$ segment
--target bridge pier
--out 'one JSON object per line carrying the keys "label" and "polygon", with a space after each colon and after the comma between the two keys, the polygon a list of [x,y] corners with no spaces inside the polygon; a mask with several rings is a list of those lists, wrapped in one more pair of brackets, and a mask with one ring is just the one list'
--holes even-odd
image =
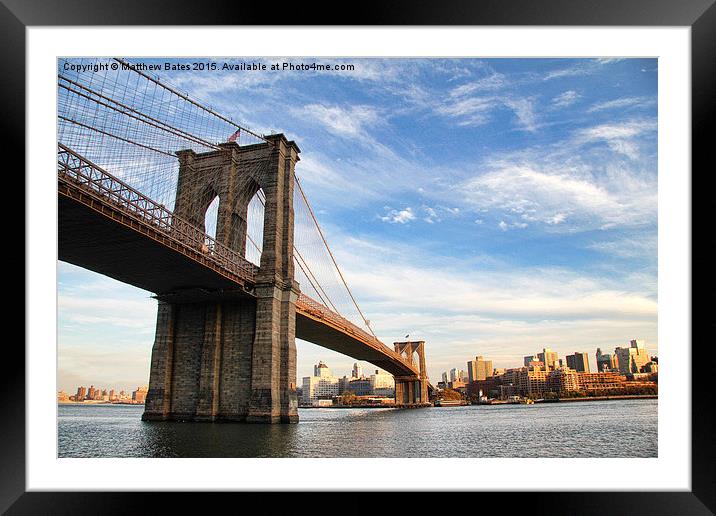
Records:
{"label": "bridge pier", "polygon": [[207,292],[208,300],[175,301],[178,292],[160,293],[155,341],[152,353],[149,388],[142,420],[213,421],[234,421],[264,423],[297,423],[295,320],[296,302],[301,291],[294,279],[293,260],[293,201],[294,171],[300,149],[282,135],[267,136],[270,143],[240,147],[234,143],[221,145],[221,150],[198,154],[190,150],[178,152],[180,162],[175,213],[201,227],[205,213],[214,197],[219,197],[216,241],[245,256],[247,205],[259,188],[265,193],[264,224],[261,263],[253,292],[227,296],[222,292]]}

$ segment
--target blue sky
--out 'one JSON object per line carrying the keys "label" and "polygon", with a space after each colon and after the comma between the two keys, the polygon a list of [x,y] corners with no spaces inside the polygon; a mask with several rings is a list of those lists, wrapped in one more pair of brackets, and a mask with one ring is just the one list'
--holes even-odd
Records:
{"label": "blue sky", "polygon": [[[351,63],[356,70],[341,72],[165,72],[159,76],[260,133],[283,132],[303,150],[297,173],[350,285],[380,339],[389,344],[406,336],[426,341],[430,377],[435,380],[450,367],[465,368],[466,361],[478,354],[492,359],[496,367],[518,367],[524,356],[550,346],[562,356],[575,351],[589,352],[593,368],[595,348],[610,351],[634,338],[645,339],[650,353],[658,353],[657,318],[657,59],[302,59],[295,62]],[[58,267],[59,309],[59,386],[67,391],[88,383],[127,388],[147,383],[156,309],[151,294],[61,262]],[[354,360],[307,343],[298,342],[298,377],[307,376],[320,358],[338,374],[347,374]],[[268,63],[288,61],[278,58],[263,60]]]}

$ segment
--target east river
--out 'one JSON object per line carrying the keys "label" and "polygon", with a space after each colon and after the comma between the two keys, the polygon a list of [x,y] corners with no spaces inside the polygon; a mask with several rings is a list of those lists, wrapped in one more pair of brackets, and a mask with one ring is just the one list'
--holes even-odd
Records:
{"label": "east river", "polygon": [[162,423],[141,421],[143,406],[121,405],[58,405],[58,457],[657,457],[657,399],[642,399],[518,405],[446,407],[405,410],[387,409],[299,409],[300,421],[297,425],[250,425],[238,423]]}
{"label": "east river", "polygon": [[636,399],[524,405],[475,406],[440,407],[408,410],[384,409],[299,409],[300,423],[295,425],[258,425],[230,423],[170,423],[141,421],[143,406],[119,405],[58,405],[58,457],[657,457],[657,399]]}

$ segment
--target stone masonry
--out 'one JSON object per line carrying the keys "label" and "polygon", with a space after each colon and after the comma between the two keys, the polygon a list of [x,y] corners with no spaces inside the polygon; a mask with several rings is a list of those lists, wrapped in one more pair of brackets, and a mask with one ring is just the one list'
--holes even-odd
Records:
{"label": "stone masonry", "polygon": [[202,228],[206,211],[214,198],[219,197],[216,240],[240,254],[245,255],[247,231],[246,220],[248,204],[260,187],[265,195],[263,242],[260,266],[253,297],[226,297],[219,293],[208,300],[180,303],[171,301],[171,293],[159,293],[156,334],[152,355],[149,387],[143,420],[278,422],[291,423],[298,421],[296,390],[295,306],[300,290],[294,279],[293,260],[293,241],[294,223],[293,196],[295,166],[300,151],[296,144],[280,134],[267,137],[268,143],[240,147],[235,143],[220,144],[221,150],[198,154],[190,150],[178,151],[179,169],[175,214]]}
{"label": "stone masonry", "polygon": [[394,342],[394,350],[401,355],[408,363],[418,366],[419,376],[395,376],[395,405],[409,407],[429,405],[427,371],[425,357],[424,341],[407,341],[405,342]]}

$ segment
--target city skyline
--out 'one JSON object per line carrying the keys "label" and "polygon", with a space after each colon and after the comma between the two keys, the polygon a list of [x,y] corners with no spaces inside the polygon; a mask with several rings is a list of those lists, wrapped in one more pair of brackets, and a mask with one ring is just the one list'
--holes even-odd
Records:
{"label": "city skyline", "polygon": [[[658,354],[656,274],[656,59],[616,59],[353,60],[356,70],[333,75],[264,73],[224,74],[161,73],[162,77],[260,132],[284,132],[303,149],[297,171],[349,282],[379,338],[388,345],[408,334],[412,340],[425,340],[430,378],[437,381],[441,372],[461,363],[464,356],[484,355],[498,368],[521,363],[523,356],[549,346],[561,356],[588,349],[591,368],[595,349],[611,350],[635,338],[644,339],[653,354]],[[149,293],[61,262],[58,266],[59,322],[58,389],[95,382],[132,388],[147,383],[157,306]],[[347,371],[356,360],[298,341],[298,380],[320,359]]]}

